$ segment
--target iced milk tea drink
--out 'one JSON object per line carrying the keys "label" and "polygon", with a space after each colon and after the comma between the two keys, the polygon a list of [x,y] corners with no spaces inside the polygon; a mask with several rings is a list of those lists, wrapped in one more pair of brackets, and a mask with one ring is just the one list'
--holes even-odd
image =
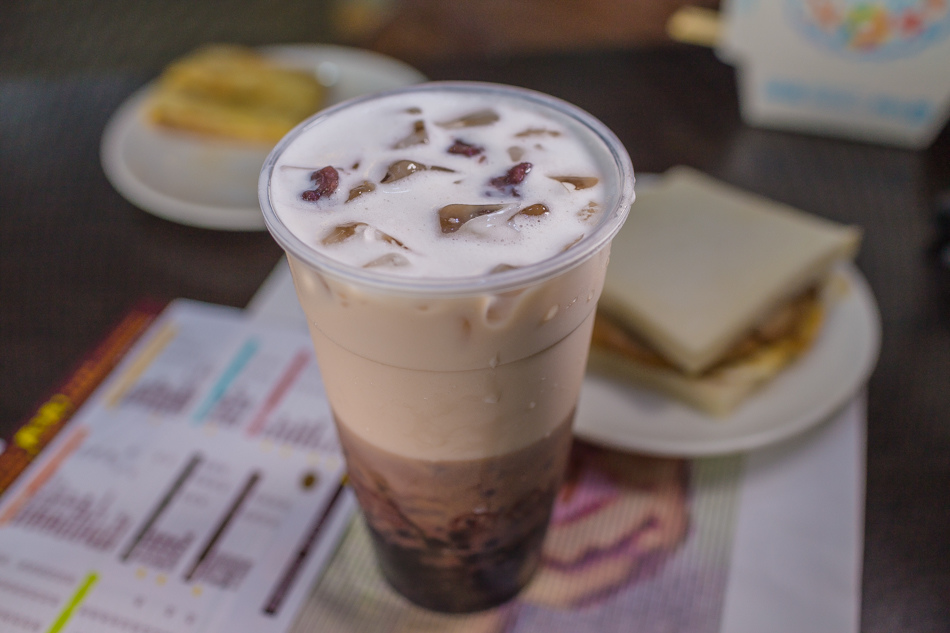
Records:
{"label": "iced milk tea drink", "polygon": [[623,146],[603,124],[576,107],[542,94],[493,84],[436,82],[357,99],[326,110],[299,126],[277,145],[263,167],[259,197],[269,230],[286,251],[345,454],[350,479],[371,534],[382,573],[395,589],[417,604],[440,611],[474,611],[501,603],[520,591],[534,571],[570,447],[572,419],[583,376],[596,303],[603,284],[610,242],[622,224],[633,198],[633,172]]}

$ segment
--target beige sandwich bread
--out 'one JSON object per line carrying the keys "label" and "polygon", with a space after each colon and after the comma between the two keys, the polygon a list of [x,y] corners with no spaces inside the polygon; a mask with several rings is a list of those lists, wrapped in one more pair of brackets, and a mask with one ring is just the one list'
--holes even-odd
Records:
{"label": "beige sandwich bread", "polygon": [[660,389],[710,414],[724,415],[811,347],[820,330],[828,298],[824,286],[835,265],[854,256],[861,240],[858,228],[838,224],[742,191],[688,168],[675,168],[663,175],[657,185],[639,193],[625,226],[614,241],[604,292],[600,301],[591,352],[591,368]]}
{"label": "beige sandwich bread", "polygon": [[161,126],[207,135],[255,142],[274,143],[302,120],[322,107],[326,90],[312,73],[281,65],[252,49],[236,45],[207,45],[171,63],[160,76],[147,108],[149,120]]}

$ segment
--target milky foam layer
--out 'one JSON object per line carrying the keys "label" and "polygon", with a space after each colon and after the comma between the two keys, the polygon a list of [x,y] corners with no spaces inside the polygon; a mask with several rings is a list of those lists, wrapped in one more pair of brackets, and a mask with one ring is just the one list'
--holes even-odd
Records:
{"label": "milky foam layer", "polygon": [[[429,278],[469,277],[539,262],[565,251],[594,229],[604,216],[605,192],[614,188],[614,167],[598,163],[612,159],[600,146],[593,152],[588,144],[601,142],[571,118],[498,93],[423,91],[397,94],[362,102],[313,122],[285,147],[272,172],[270,199],[279,218],[297,238],[323,254],[348,265],[387,275]],[[320,190],[321,180],[312,180],[312,173],[331,166],[340,179],[334,191],[316,196],[303,192]],[[457,121],[476,112],[498,120],[468,125]],[[449,205],[467,205],[444,210]]]}
{"label": "milky foam layer", "polygon": [[[508,454],[545,438],[572,416],[583,377],[595,306],[601,292],[609,254],[609,241],[622,224],[633,196],[633,173],[619,140],[587,114],[542,94],[490,85],[458,82],[431,84],[347,103],[318,115],[276,146],[261,175],[262,208],[271,233],[286,250],[300,301],[308,321],[327,395],[339,425],[372,445],[406,458],[442,461],[473,460]],[[441,208],[451,205],[489,205],[489,212],[469,220],[457,209],[440,214]],[[485,110],[492,125],[451,126],[447,123]],[[490,275],[498,267],[521,267]],[[385,177],[391,170],[406,178]]]}

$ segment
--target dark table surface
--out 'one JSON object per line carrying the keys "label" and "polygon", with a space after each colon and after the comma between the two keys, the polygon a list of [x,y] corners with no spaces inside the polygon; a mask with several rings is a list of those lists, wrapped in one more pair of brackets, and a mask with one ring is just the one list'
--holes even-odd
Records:
{"label": "dark table surface", "polygon": [[[736,185],[825,217],[865,227],[865,241],[856,262],[872,286],[881,310],[884,336],[880,360],[869,384],[866,522],[863,576],[862,631],[950,631],[950,272],[937,262],[933,196],[950,185],[950,134],[946,130],[930,149],[917,152],[752,128],[740,123],[734,72],[708,51],[690,47],[666,48],[430,63],[420,67],[430,78],[488,80],[527,86],[570,100],[602,119],[624,142],[638,172],[658,172],[677,164],[690,165]],[[279,248],[265,232],[237,233],[190,228],[159,219],[132,206],[109,185],[99,164],[99,144],[103,127],[115,108],[159,69],[73,71],[47,76],[24,73],[0,77],[0,432],[6,436],[139,299],[183,297],[243,307],[282,255]]]}

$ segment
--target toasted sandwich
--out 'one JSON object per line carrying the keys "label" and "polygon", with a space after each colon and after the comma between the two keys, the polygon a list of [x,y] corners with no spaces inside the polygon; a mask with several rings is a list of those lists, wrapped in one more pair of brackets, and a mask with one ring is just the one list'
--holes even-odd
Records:
{"label": "toasted sandwich", "polygon": [[740,190],[683,166],[668,171],[655,186],[639,194],[626,223],[614,241],[604,291],[598,306],[591,352],[590,369],[633,380],[663,391],[709,414],[724,416],[810,348],[818,336],[830,298],[826,285],[836,265],[855,256],[862,234],[856,227],[838,224]]}
{"label": "toasted sandwich", "polygon": [[326,90],[313,73],[281,65],[252,49],[235,45],[207,45],[171,63],[160,76],[151,97],[147,112],[150,119],[158,125],[208,135],[246,141],[274,143],[298,123],[323,106]]}

